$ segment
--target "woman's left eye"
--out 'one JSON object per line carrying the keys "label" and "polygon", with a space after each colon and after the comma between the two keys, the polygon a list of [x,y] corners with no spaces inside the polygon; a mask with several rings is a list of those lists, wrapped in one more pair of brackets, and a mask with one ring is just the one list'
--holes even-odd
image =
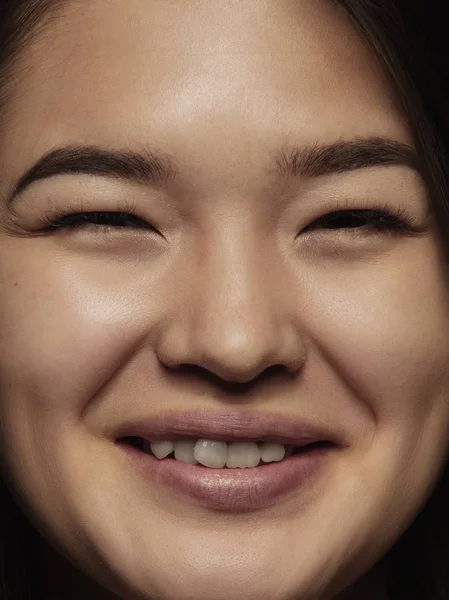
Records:
{"label": "woman's left eye", "polygon": [[339,210],[327,214],[317,219],[303,229],[300,233],[304,233],[319,229],[343,230],[350,229],[361,229],[374,232],[391,231],[389,232],[411,231],[411,227],[407,222],[392,214],[385,211],[375,210]]}

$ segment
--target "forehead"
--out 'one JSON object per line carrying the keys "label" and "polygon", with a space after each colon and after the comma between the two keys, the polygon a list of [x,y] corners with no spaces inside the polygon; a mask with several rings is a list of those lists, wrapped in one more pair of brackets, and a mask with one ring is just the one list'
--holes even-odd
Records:
{"label": "forehead", "polygon": [[[188,4],[179,0],[92,0],[87,3],[69,2],[41,39],[23,53],[22,60],[25,68],[16,88],[18,101],[8,124],[0,153],[8,148],[6,160],[29,163],[48,150],[67,143],[92,144],[114,147],[142,146],[148,143],[175,155],[213,164],[232,162],[240,149],[240,159],[255,161],[262,158],[263,148],[274,148],[292,141],[308,143],[370,135],[392,137],[405,142],[411,141],[408,129],[391,89],[377,62],[341,9],[332,2],[324,0],[190,0]],[[20,148],[20,139],[34,141]]]}

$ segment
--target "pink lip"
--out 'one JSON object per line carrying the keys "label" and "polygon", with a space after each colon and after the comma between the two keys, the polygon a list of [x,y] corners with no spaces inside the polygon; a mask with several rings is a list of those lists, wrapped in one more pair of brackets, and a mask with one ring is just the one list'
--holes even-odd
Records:
{"label": "pink lip", "polygon": [[297,446],[317,441],[329,441],[340,447],[347,445],[341,435],[327,427],[315,424],[276,413],[258,412],[246,410],[238,411],[217,411],[204,410],[200,411],[170,412],[157,415],[149,419],[139,420],[131,420],[123,424],[113,432],[115,439],[134,436],[150,441],[171,440],[193,438],[227,441],[268,441]]}
{"label": "pink lip", "polygon": [[331,441],[333,445],[318,447],[308,451],[290,456],[281,461],[244,469],[214,469],[198,465],[191,465],[169,458],[160,460],[128,444],[120,444],[135,469],[149,481],[150,485],[161,486],[174,493],[175,498],[180,492],[183,497],[212,510],[234,512],[251,511],[272,505],[284,497],[311,489],[339,449],[347,445],[344,439],[330,429],[274,413],[266,413],[250,411],[209,411],[203,410],[162,414],[146,420],[129,421],[114,431],[115,439],[120,443],[120,438],[139,437],[149,441],[171,440],[191,438],[214,439],[225,441],[270,441],[288,445],[299,446],[317,441]]}
{"label": "pink lip", "polygon": [[287,496],[297,495],[302,492],[313,489],[313,485],[326,470],[332,457],[338,450],[333,447],[324,447],[291,456],[279,462],[271,463],[253,468],[239,469],[216,469],[188,464],[169,458],[160,460],[131,446],[122,445],[131,461],[133,467],[153,485],[165,487],[177,499],[180,493],[184,499],[191,500],[208,509],[223,512],[247,512],[269,507]]}

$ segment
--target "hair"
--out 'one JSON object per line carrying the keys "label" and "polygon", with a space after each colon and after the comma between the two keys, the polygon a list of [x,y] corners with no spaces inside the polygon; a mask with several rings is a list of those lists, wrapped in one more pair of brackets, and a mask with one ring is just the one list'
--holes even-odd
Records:
{"label": "hair", "polygon": [[[332,0],[345,11],[385,68],[409,121],[417,148],[425,167],[425,174],[436,221],[442,235],[443,247],[449,260],[449,170],[445,163],[445,155],[449,147],[449,110],[445,103],[449,93],[449,76],[445,76],[444,28],[443,9],[429,0],[420,7],[405,0]],[[447,600],[449,596],[449,466],[445,465],[431,495],[406,531],[385,555],[388,567],[387,578],[389,600]],[[43,595],[38,556],[40,533],[33,527],[11,492],[4,475],[0,475],[0,594],[2,600],[43,600]],[[21,73],[20,57],[24,49],[46,33],[63,5],[71,0],[0,0],[0,125],[14,101],[13,85]],[[441,34],[436,30],[441,25]]]}

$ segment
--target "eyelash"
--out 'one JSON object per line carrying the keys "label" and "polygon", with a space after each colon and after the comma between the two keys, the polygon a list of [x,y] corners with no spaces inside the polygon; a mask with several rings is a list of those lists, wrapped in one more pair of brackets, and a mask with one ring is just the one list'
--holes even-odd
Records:
{"label": "eyelash", "polygon": [[[412,227],[408,222],[389,212],[382,210],[365,209],[361,210],[339,210],[330,212],[317,219],[303,229],[301,233],[312,231],[317,229],[342,230],[368,230],[372,232],[402,232],[411,231]],[[319,227],[323,223],[329,225],[328,227]],[[341,224],[346,221],[346,226]],[[347,225],[348,221],[353,224]]]}
{"label": "eyelash", "polygon": [[[84,228],[98,228],[107,229],[114,228],[127,219],[133,221],[137,224],[141,224],[141,228],[145,226],[145,221],[129,213],[123,212],[108,212],[94,211],[64,215],[53,220],[43,219],[47,231],[54,230],[68,229],[70,230]],[[110,221],[102,224],[101,220]],[[147,227],[153,229],[148,223]],[[120,225],[122,229],[124,227]]]}
{"label": "eyelash", "polygon": [[[378,209],[347,209],[331,210],[301,230],[300,234],[319,229],[327,229],[337,231],[343,230],[348,231],[360,230],[375,233],[396,233],[411,234],[416,233],[419,229],[411,218],[404,218],[403,214],[407,211],[405,207],[400,208],[394,215],[388,207]],[[142,219],[128,212],[120,211],[87,211],[61,215],[51,219],[46,216],[42,218],[41,225],[43,227],[42,232],[55,232],[59,230],[100,229],[105,233],[118,228],[125,230],[127,221],[131,220],[132,226],[136,225],[138,228],[156,230],[153,226]],[[341,226],[341,222],[349,219],[353,225]],[[322,224],[330,224],[330,227],[321,227]]]}

